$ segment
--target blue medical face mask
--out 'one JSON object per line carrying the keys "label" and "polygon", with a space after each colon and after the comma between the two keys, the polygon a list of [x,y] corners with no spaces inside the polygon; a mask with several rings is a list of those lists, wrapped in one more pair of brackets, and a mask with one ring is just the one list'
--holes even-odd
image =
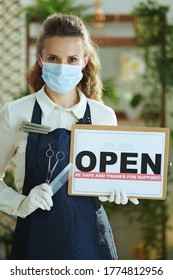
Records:
{"label": "blue medical face mask", "polygon": [[81,65],[58,64],[44,62],[42,61],[43,66],[42,69],[42,77],[44,81],[50,89],[60,94],[65,94],[67,93],[75,87],[79,83],[83,76],[82,69]]}

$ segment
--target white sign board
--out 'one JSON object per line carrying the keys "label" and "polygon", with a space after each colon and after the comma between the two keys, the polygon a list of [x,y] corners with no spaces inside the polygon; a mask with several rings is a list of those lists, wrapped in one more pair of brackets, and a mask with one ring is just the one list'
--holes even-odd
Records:
{"label": "white sign board", "polygon": [[70,195],[105,196],[116,190],[125,191],[129,197],[133,197],[149,199],[166,199],[166,193],[168,161],[169,133],[169,128],[131,127],[87,125],[73,125],[72,130],[70,157],[70,161],[73,165],[72,176],[69,181],[68,192]]}

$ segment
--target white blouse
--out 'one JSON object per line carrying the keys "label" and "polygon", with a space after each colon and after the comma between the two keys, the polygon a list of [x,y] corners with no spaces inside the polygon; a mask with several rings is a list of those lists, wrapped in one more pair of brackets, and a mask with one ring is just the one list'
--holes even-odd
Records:
{"label": "white blouse", "polygon": [[[26,121],[30,122],[31,120],[34,105],[36,98],[42,110],[42,124],[51,127],[51,131],[57,128],[63,128],[71,130],[71,126],[84,116],[87,101],[89,105],[91,113],[92,124],[99,125],[117,125],[117,121],[116,116],[113,110],[105,105],[94,100],[86,98],[86,97],[83,93],[79,91],[80,102],[71,108],[65,109],[54,103],[46,94],[43,88],[37,92],[8,103],[4,105],[0,111],[0,210],[1,210],[9,214],[17,215],[17,209],[19,205],[25,197],[21,194],[25,175],[25,153],[28,134],[19,130],[19,127],[22,121]],[[17,192],[3,182],[3,178],[6,170],[10,162],[14,158],[16,167],[15,168],[15,181]]]}

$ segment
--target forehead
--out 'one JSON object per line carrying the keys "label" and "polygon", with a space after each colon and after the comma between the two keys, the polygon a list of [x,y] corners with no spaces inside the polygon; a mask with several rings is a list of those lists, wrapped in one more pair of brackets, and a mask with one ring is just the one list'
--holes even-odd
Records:
{"label": "forehead", "polygon": [[43,54],[54,54],[58,56],[62,56],[67,55],[67,56],[74,55],[83,55],[84,53],[84,46],[81,38],[79,37],[62,37],[56,36],[54,37],[50,37],[45,39],[43,51]]}

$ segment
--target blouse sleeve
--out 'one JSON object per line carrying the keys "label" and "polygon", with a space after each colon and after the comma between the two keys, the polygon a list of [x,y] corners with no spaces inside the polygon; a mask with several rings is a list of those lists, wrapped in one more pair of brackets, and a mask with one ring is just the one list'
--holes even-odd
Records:
{"label": "blouse sleeve", "polygon": [[0,210],[9,214],[13,214],[16,215],[18,206],[22,202],[25,197],[21,194],[17,192],[3,182],[3,177],[5,176],[5,172],[8,166],[10,161],[13,157],[15,153],[16,148],[15,145],[15,140],[13,131],[11,126],[10,119],[10,113],[8,107],[8,105],[4,105],[0,111]]}

